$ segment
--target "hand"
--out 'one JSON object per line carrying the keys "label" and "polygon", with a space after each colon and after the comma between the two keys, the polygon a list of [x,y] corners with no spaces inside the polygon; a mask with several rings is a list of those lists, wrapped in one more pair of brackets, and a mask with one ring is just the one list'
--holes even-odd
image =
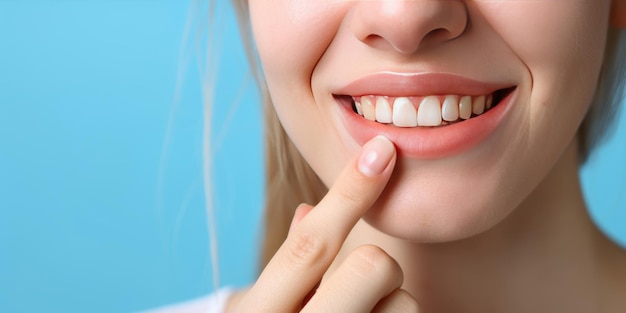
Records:
{"label": "hand", "polygon": [[363,246],[354,250],[339,267],[320,284],[322,278],[335,258],[346,237],[357,222],[377,199],[387,183],[395,165],[396,152],[392,143],[384,137],[376,137],[366,144],[359,155],[347,165],[327,194],[316,207],[301,204],[296,211],[288,237],[264,270],[255,284],[243,294],[235,307],[235,312],[289,313],[296,312],[417,312],[416,302],[407,292],[400,289],[403,279],[403,274],[398,264],[380,248],[373,246]]}

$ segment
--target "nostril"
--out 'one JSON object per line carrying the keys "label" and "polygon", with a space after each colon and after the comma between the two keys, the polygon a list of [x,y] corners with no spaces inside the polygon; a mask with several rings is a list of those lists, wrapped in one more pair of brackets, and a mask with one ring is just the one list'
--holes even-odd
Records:
{"label": "nostril", "polygon": [[380,49],[386,49],[384,48],[390,44],[381,36],[375,34],[371,34],[361,40],[363,43],[373,48]]}
{"label": "nostril", "polygon": [[431,31],[431,32],[426,35],[426,38],[430,37],[433,38],[446,38],[451,36],[451,32],[448,30],[443,28],[439,28]]}

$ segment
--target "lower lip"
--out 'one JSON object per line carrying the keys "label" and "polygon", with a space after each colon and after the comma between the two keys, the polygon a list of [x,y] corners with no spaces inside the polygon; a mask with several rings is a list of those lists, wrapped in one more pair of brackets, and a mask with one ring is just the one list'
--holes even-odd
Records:
{"label": "lower lip", "polygon": [[422,127],[406,128],[370,121],[355,113],[349,105],[340,103],[344,124],[352,138],[361,146],[377,135],[382,135],[390,139],[395,144],[399,154],[420,159],[434,159],[447,157],[462,153],[477,146],[494,132],[503,119],[514,97],[517,93],[517,89],[511,92],[499,103],[483,114],[461,122],[449,125],[436,127]]}

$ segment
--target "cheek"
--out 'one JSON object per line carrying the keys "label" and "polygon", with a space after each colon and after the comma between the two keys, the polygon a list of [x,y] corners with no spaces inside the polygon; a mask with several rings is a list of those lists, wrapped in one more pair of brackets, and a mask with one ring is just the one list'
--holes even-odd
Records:
{"label": "cheek", "polygon": [[566,56],[573,56],[585,50],[587,42],[600,40],[608,24],[607,18],[610,7],[610,1],[600,0],[595,1],[581,0],[555,0],[551,1],[506,1],[506,3],[491,2],[477,5],[477,9],[488,19],[491,25],[509,44],[514,51],[518,52],[520,56],[536,54],[535,51],[542,51],[541,55],[535,55],[535,59],[528,61],[533,62]]}
{"label": "cheek", "polygon": [[286,1],[282,0],[253,0],[249,2],[252,27],[258,52],[262,63],[268,84],[271,89],[288,88],[303,88],[302,83],[309,85],[311,74],[321,56],[332,39],[341,20],[340,16],[341,12],[333,1],[323,0],[319,1],[299,0]]}
{"label": "cheek", "polygon": [[327,48],[333,40],[350,2],[331,0],[252,0],[249,2],[252,27],[256,45],[274,107],[283,127],[300,152],[319,174],[321,169],[329,170],[327,164],[335,164],[328,155],[320,155],[320,146],[329,144],[335,137],[332,133],[333,129],[329,124],[328,118],[324,118],[323,104],[316,102],[312,91],[311,78]]}
{"label": "cheek", "polygon": [[522,60],[532,75],[533,83],[544,77],[560,78],[554,79],[549,83],[560,82],[571,86],[573,81],[592,81],[596,79],[602,57],[606,31],[608,23],[607,19],[611,1],[565,0],[554,1],[506,1],[506,5],[502,4],[484,5],[483,10],[491,25],[506,42],[514,53]]}
{"label": "cheek", "polygon": [[[525,123],[529,131],[525,133],[528,137],[520,140],[542,140],[544,145],[558,145],[570,140],[584,116],[591,102],[595,89],[601,66],[606,38],[610,1],[564,0],[555,1],[509,1],[502,6],[485,4],[482,8],[486,17],[493,28],[523,63],[530,75],[530,85],[529,104],[525,107],[527,119]],[[546,136],[546,127],[551,129],[550,136]]]}

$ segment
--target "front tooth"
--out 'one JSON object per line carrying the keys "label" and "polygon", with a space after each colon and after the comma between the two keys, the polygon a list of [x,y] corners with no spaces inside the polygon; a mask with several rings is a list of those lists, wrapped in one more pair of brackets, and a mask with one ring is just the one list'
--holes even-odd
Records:
{"label": "front tooth", "polygon": [[375,109],[372,101],[371,97],[365,96],[367,97],[361,97],[361,108],[363,112],[363,116],[368,120],[373,121],[375,121],[376,117]]}
{"label": "front tooth", "polygon": [[381,123],[391,123],[392,121],[392,113],[391,108],[388,101],[385,97],[377,97],[376,106],[376,120]]}
{"label": "front tooth", "polygon": [[471,96],[465,96],[461,98],[459,105],[459,114],[460,118],[464,119],[468,119],[471,117],[472,111],[472,101]]}
{"label": "front tooth", "polygon": [[480,96],[476,98],[475,98],[473,102],[472,111],[474,114],[479,115],[483,113],[485,109],[485,96]]}
{"label": "front tooth", "polygon": [[414,127],[418,125],[417,120],[417,114],[416,110],[411,101],[407,98],[403,97],[399,97],[394,101],[393,108],[393,125],[401,127]]}
{"label": "front tooth", "polygon": [[359,115],[363,115],[362,107],[359,99],[359,101],[358,101],[356,100],[354,101],[356,110]]}
{"label": "front tooth", "polygon": [[486,103],[486,108],[487,110],[491,108],[493,103],[493,95],[490,94],[487,98]]}
{"label": "front tooth", "polygon": [[442,115],[440,102],[437,96],[428,96],[423,99],[419,107],[417,115],[418,125],[421,126],[439,126],[442,121]]}
{"label": "front tooth", "polygon": [[443,120],[448,121],[456,121],[459,117],[459,101],[458,96],[452,95],[450,95],[445,97],[442,108],[442,116]]}

